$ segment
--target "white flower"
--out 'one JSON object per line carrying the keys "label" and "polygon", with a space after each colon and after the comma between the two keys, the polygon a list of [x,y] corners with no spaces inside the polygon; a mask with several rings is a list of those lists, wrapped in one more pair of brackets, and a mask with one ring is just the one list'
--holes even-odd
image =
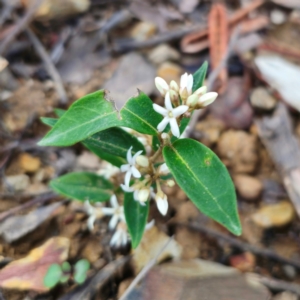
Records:
{"label": "white flower", "polygon": [[97,170],[97,174],[103,176],[107,179],[109,179],[115,175],[120,172],[120,169],[107,162],[103,162],[105,163],[101,164],[101,168],[98,172]]}
{"label": "white flower", "polygon": [[140,187],[135,187],[135,185],[133,185],[129,187],[125,185],[121,184],[121,189],[122,187],[123,191],[130,193],[131,192],[135,193],[133,195],[135,201],[137,201],[142,205],[144,206],[146,201],[149,199],[150,193],[150,188],[146,187],[148,186]]}
{"label": "white flower", "polygon": [[89,217],[87,221],[87,226],[90,231],[92,231],[94,228],[94,224],[97,218],[100,218],[104,216],[104,214],[102,210],[102,203],[95,203],[95,206],[92,206],[89,201],[90,200],[86,200],[84,203],[84,206],[85,210]]}
{"label": "white flower", "polygon": [[165,175],[169,173],[170,173],[170,171],[167,165],[165,164],[167,163],[162,163],[164,164],[160,165],[159,170],[159,174]]}
{"label": "white flower", "polygon": [[160,93],[164,96],[165,96],[165,95],[169,89],[169,85],[167,83],[164,79],[160,77],[156,77],[155,80],[155,84]]}
{"label": "white flower", "polygon": [[111,239],[110,244],[111,247],[120,248],[118,247],[124,246],[128,243],[128,239],[127,226],[125,222],[120,222],[118,225],[116,230]]}
{"label": "white flower", "polygon": [[190,95],[192,94],[193,80],[193,75],[191,74],[187,75],[189,74],[186,73],[182,75],[180,81],[180,94],[183,99],[185,99]]}
{"label": "white flower", "polygon": [[164,119],[159,123],[157,127],[158,131],[162,132],[166,127],[169,123],[171,127],[172,134],[177,137],[181,136],[180,135],[179,126],[178,126],[176,118],[183,114],[187,111],[189,107],[186,105],[181,105],[175,108],[173,108],[171,102],[170,97],[168,92],[165,96],[165,108],[162,107],[156,104],[153,104],[153,109],[160,114],[164,116]]}
{"label": "white flower", "polygon": [[161,191],[156,194],[155,199],[157,206],[157,207],[161,214],[165,216],[168,210],[168,203],[166,194],[165,194]]}
{"label": "white flower", "polygon": [[117,225],[119,221],[124,221],[125,223],[124,207],[119,205],[117,199],[115,195],[112,195],[110,199],[110,201],[111,207],[102,207],[103,214],[107,216],[112,216],[108,226],[110,230],[113,230]]}
{"label": "white flower", "polygon": [[127,162],[129,163],[121,166],[121,170],[122,172],[126,172],[125,177],[125,185],[128,186],[129,186],[131,176],[132,174],[135,178],[139,178],[141,177],[141,173],[139,171],[135,166],[137,156],[138,156],[144,151],[138,151],[132,158],[131,149],[132,151],[132,146],[128,149],[127,154]]}

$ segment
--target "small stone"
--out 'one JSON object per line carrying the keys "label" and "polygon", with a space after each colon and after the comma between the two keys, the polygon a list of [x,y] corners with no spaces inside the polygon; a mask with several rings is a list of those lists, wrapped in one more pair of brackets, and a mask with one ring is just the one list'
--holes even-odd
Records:
{"label": "small stone", "polygon": [[177,61],[180,59],[180,55],[178,51],[171,47],[167,44],[161,44],[153,49],[149,54],[148,57],[151,62],[156,65],[159,65],[167,61]]}
{"label": "small stone", "polygon": [[100,257],[103,251],[103,249],[98,239],[94,238],[95,239],[89,239],[89,240],[84,248],[82,252],[82,256],[92,263],[96,262]]}
{"label": "small stone", "polygon": [[139,41],[144,41],[148,39],[154,35],[156,33],[157,29],[156,25],[152,23],[148,22],[141,22],[137,24],[136,24],[132,30],[131,32],[131,36],[135,39]]}
{"label": "small stone", "polygon": [[19,163],[22,169],[26,172],[31,172],[31,173],[35,172],[40,169],[41,163],[41,162],[39,158],[37,157],[35,157],[27,153],[22,153],[19,157]]}
{"label": "small stone", "polygon": [[267,228],[276,227],[280,227],[288,224],[293,220],[294,216],[294,209],[291,203],[287,201],[282,201],[282,202],[274,204],[267,205],[260,208],[257,212],[252,215],[252,220],[259,226],[265,229]]}
{"label": "small stone", "polygon": [[87,169],[98,169],[100,166],[100,161],[98,157],[94,154],[90,152],[86,151],[85,151],[79,156],[78,157],[77,162],[80,167]]}
{"label": "small stone", "polygon": [[196,132],[199,132],[199,138],[202,143],[209,147],[213,145],[218,141],[221,134],[224,130],[225,126],[223,122],[215,118],[209,118],[207,119],[202,121],[198,123],[197,123],[195,128]]}
{"label": "small stone", "polygon": [[9,184],[15,191],[19,191],[26,190],[27,188],[30,184],[30,180],[28,176],[24,174],[18,174],[20,175],[15,175],[7,176],[6,178],[7,184]]}
{"label": "small stone", "polygon": [[158,68],[157,72],[157,76],[163,78],[166,82],[170,82],[172,80],[176,80],[174,81],[179,82],[180,76],[181,76],[183,72],[181,67],[174,63],[169,62],[165,62]]}
{"label": "small stone", "polygon": [[258,160],[257,143],[257,137],[243,131],[237,130],[230,130],[225,132],[221,135],[217,145],[217,150],[224,164],[228,167],[235,173],[252,173],[255,169],[257,165]]}
{"label": "small stone", "polygon": [[39,182],[34,182],[36,183],[31,184],[26,190],[27,193],[31,195],[36,195],[47,192],[48,190],[49,192],[49,190],[48,186],[44,184]]}
{"label": "small stone", "polygon": [[285,292],[282,292],[278,294],[274,297],[273,296],[272,300],[298,300],[298,296],[295,294],[287,291],[283,291]]}
{"label": "small stone", "polygon": [[230,258],[230,265],[235,268],[242,272],[250,272],[254,269],[256,261],[256,257],[250,252],[246,252],[239,255],[235,255],[231,257]]}
{"label": "small stone", "polygon": [[294,266],[290,265],[283,265],[283,270],[285,274],[290,280],[294,280],[297,275],[297,271]]}
{"label": "small stone", "polygon": [[261,181],[254,177],[246,175],[239,174],[235,176],[234,177],[234,182],[238,192],[242,198],[243,197],[246,200],[255,200],[261,195],[263,188]]}
{"label": "small stone", "polygon": [[281,10],[277,9],[273,9],[270,14],[270,18],[272,23],[278,25],[285,23],[287,19],[287,16],[285,12]]}
{"label": "small stone", "polygon": [[258,109],[269,111],[275,108],[277,101],[268,91],[268,90],[262,87],[259,87],[254,89],[250,97],[250,99],[252,106]]}

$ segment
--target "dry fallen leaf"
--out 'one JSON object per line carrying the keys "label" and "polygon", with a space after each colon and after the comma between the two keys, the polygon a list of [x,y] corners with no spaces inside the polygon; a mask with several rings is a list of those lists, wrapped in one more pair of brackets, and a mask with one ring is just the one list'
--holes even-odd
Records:
{"label": "dry fallen leaf", "polygon": [[56,263],[60,264],[68,258],[68,254],[70,243],[69,239],[61,237],[53,237],[41,246],[32,250],[26,257],[10,263],[0,271],[0,285],[2,288],[24,290],[46,291],[49,289],[44,286],[43,280],[50,265]]}

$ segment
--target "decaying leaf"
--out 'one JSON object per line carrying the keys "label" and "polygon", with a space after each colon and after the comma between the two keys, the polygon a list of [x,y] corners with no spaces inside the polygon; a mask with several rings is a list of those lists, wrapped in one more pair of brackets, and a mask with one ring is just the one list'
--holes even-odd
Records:
{"label": "decaying leaf", "polygon": [[24,258],[12,262],[0,271],[0,284],[1,288],[24,290],[46,291],[48,290],[43,281],[49,267],[55,263],[60,264],[68,258],[68,252],[70,244],[69,239],[62,237],[55,237],[50,239],[40,247],[34,249]]}

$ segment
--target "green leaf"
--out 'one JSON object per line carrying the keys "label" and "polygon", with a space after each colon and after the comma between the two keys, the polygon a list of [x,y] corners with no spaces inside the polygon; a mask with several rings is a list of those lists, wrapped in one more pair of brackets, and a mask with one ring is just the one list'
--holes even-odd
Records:
{"label": "green leaf", "polygon": [[49,268],[44,278],[44,285],[48,288],[52,288],[58,284],[63,273],[59,264],[52,264]]}
{"label": "green leaf", "polygon": [[163,117],[159,114],[153,109],[153,103],[149,97],[145,94],[139,90],[139,95],[128,100],[125,105],[120,111],[121,119],[121,126],[128,127],[133,129],[141,133],[152,135],[158,135],[157,126],[159,124]]}
{"label": "green leaf", "polygon": [[207,61],[205,61],[199,69],[193,74],[193,78],[194,80],[193,85],[192,92],[196,91],[198,88],[202,87],[206,76],[208,65]]}
{"label": "green leaf", "polygon": [[41,117],[40,119],[42,123],[48,126],[53,127],[55,125],[58,120],[59,119],[45,117]]}
{"label": "green leaf", "polygon": [[83,140],[97,132],[112,127],[120,125],[117,112],[114,108],[112,103],[105,99],[105,94],[103,90],[101,90],[88,95],[78,100],[71,105],[67,112],[66,111],[54,126],[38,144],[41,146],[68,146]]}
{"label": "green leaf", "polygon": [[207,147],[194,140],[188,139],[179,139],[172,145],[164,147],[163,153],[166,163],[178,184],[200,211],[207,215],[227,228],[228,230],[237,235],[241,235],[241,227],[238,215],[237,209],[235,189],[229,174],[226,168],[216,155]]}
{"label": "green leaf", "polygon": [[87,271],[88,271],[90,267],[90,262],[85,259],[81,259],[75,264],[74,269],[74,279],[77,283],[81,284],[82,283],[86,280],[87,275]]}
{"label": "green leaf", "polygon": [[113,185],[107,180],[103,177],[97,175],[93,173],[83,172],[79,172],[75,173],[70,173],[57,178],[53,180],[51,180],[50,184],[51,188],[60,194],[64,195],[68,197],[82,201],[88,200],[93,203],[94,202],[101,202],[106,201],[110,198],[113,193]]}
{"label": "green leaf", "polygon": [[66,110],[58,108],[55,108],[54,111],[55,113],[59,118],[63,116],[66,112]]}
{"label": "green leaf", "polygon": [[141,142],[136,138],[124,130],[120,128],[114,127],[97,133],[83,141],[83,144],[90,149],[90,146],[92,146],[93,152],[96,154],[95,150],[98,149],[103,152],[105,152],[119,157],[126,158],[127,151],[132,145],[132,153],[134,154],[141,150],[145,153],[145,149]]}
{"label": "green leaf", "polygon": [[131,238],[132,243],[132,247],[135,248],[138,246],[141,240],[146,226],[149,209],[149,201],[146,202],[144,206],[139,203],[139,202],[134,200],[133,195],[133,193],[125,193],[124,200],[124,210],[126,221]]}
{"label": "green leaf", "polygon": [[71,265],[67,262],[63,262],[61,266],[63,272],[70,272],[71,270]]}

